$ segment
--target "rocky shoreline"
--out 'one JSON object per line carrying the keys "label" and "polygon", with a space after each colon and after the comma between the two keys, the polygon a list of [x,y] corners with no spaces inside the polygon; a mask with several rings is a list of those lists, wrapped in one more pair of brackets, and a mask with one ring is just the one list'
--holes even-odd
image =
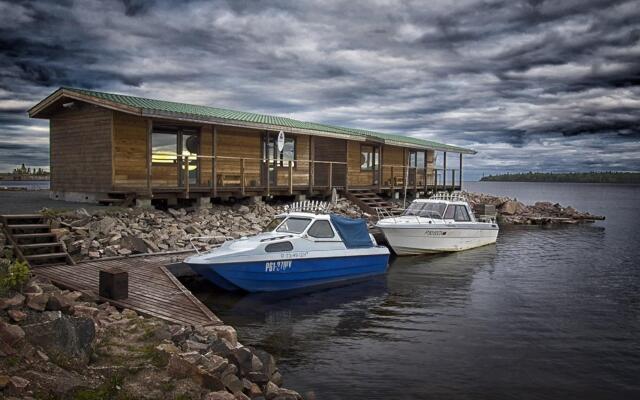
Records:
{"label": "rocky shoreline", "polygon": [[274,400],[297,400],[303,398],[298,392],[283,388],[283,378],[276,366],[274,358],[266,352],[239,344],[234,328],[224,325],[191,328],[167,323],[159,319],[144,317],[131,310],[125,309],[120,311],[107,303],[98,304],[92,294],[59,289],[46,280],[31,278],[22,291],[9,292],[0,300],[0,397],[8,399],[18,398],[27,399],[188,399],[221,400],[261,399]]}
{"label": "rocky shoreline", "polygon": [[474,210],[483,205],[491,205],[495,207],[497,214],[498,224],[531,225],[566,224],[591,223],[600,220],[604,220],[606,217],[593,215],[587,212],[580,212],[569,206],[565,207],[557,203],[545,202],[537,202],[532,205],[526,205],[513,198],[489,195],[480,193],[463,192]]}

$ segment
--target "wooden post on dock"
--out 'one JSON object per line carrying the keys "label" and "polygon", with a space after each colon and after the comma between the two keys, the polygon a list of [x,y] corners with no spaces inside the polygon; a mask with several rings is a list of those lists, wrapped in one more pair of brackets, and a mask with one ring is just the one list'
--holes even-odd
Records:
{"label": "wooden post on dock", "polygon": [[240,161],[240,165],[241,185],[241,193],[244,197],[245,193],[245,158],[242,158]]}
{"label": "wooden post on dock", "polygon": [[113,300],[123,300],[128,298],[128,272],[122,269],[115,267],[106,268],[99,271],[99,296]]}

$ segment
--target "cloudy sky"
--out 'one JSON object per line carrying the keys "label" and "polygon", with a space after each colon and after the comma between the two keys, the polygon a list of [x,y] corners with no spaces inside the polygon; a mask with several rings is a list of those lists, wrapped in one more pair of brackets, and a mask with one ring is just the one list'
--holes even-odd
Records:
{"label": "cloudy sky", "polygon": [[291,1],[110,1],[58,0],[54,1],[0,1],[0,170],[7,170],[22,162],[38,167],[48,165],[48,121],[28,120],[25,110],[62,85],[287,116],[294,118],[414,136],[475,148],[480,154],[467,158],[467,178],[476,178],[484,173],[527,171],[640,170],[640,2],[603,0],[523,1],[454,1],[328,0],[313,2]]}

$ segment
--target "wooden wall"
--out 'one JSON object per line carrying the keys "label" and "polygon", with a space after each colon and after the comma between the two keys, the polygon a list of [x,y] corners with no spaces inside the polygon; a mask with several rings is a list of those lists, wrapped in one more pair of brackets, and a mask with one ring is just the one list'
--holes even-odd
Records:
{"label": "wooden wall", "polygon": [[[309,136],[305,135],[300,135],[284,134],[288,137],[296,137],[296,160],[309,160],[310,150],[310,143]],[[293,185],[308,185],[309,181],[309,163],[299,162],[294,165],[293,172]],[[289,168],[287,166],[277,168],[277,186],[287,186],[289,183]]]}
{"label": "wooden wall", "polygon": [[50,146],[51,190],[56,191],[79,192],[106,192],[111,190],[112,178],[112,149],[111,145],[112,111],[76,101],[76,108],[64,109],[50,119]]}
{"label": "wooden wall", "polygon": [[212,158],[209,157],[213,155],[213,126],[209,125],[204,125],[200,131],[200,137],[199,156],[206,156],[199,159],[199,163],[198,168],[200,169],[199,184],[206,186],[212,186]]}
{"label": "wooden wall", "polygon": [[[320,161],[326,161],[345,162],[347,159],[347,141],[343,139],[338,139],[322,137],[314,137],[314,159]],[[329,179],[329,168],[327,163],[316,163],[314,167],[314,185],[319,186],[327,186]],[[344,185],[346,178],[346,166],[343,164],[334,164],[333,169],[333,185]]]}
{"label": "wooden wall", "polygon": [[[248,159],[245,162],[245,184],[248,186],[261,185],[262,149],[262,139],[263,131],[231,127],[217,127],[217,144],[216,142],[217,155],[223,157],[243,157]],[[236,159],[230,160],[218,159],[216,165],[216,173],[219,187],[226,182],[228,186],[240,186],[240,160]]]}
{"label": "wooden wall", "polygon": [[[382,151],[382,163],[384,166],[382,173],[382,186],[390,186],[393,180],[395,186],[403,184],[404,172],[402,166],[407,165],[408,159],[408,150],[405,155],[405,148],[396,146],[384,145]],[[391,166],[394,166],[392,176]]]}
{"label": "wooden wall", "polygon": [[147,185],[147,150],[148,122],[144,118],[119,112],[114,112],[114,152],[113,156],[114,168],[114,185],[120,188],[145,188]]}

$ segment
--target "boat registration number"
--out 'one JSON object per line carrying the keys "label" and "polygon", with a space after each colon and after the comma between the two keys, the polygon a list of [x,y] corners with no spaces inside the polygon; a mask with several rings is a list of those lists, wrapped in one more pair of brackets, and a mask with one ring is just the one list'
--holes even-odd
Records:
{"label": "boat registration number", "polygon": [[425,235],[428,236],[442,236],[446,235],[446,232],[444,231],[437,231],[427,230],[426,232],[425,230]]}
{"label": "boat registration number", "polygon": [[280,272],[288,270],[292,267],[292,260],[281,260],[277,261],[269,261],[265,263],[265,272]]}

